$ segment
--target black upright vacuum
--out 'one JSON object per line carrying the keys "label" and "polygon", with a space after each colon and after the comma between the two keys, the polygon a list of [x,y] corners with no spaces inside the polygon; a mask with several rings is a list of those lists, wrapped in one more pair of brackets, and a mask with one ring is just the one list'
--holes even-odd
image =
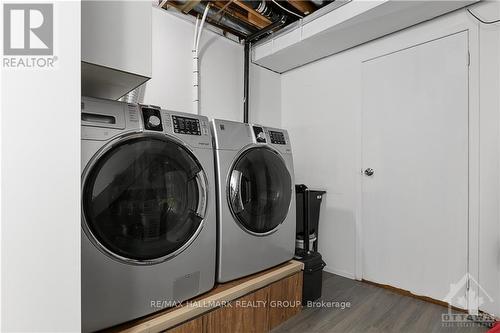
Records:
{"label": "black upright vacuum", "polygon": [[320,208],[323,196],[327,191],[317,190],[310,190],[304,184],[296,185],[296,248],[295,259],[304,262],[303,289],[302,304],[306,306],[308,302],[314,301],[321,297],[322,289],[322,272],[325,265],[321,255],[318,251],[319,219]]}

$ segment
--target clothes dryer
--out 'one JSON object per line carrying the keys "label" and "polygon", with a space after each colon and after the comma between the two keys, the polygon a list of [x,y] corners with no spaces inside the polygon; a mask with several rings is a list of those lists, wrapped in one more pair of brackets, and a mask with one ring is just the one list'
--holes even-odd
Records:
{"label": "clothes dryer", "polygon": [[290,140],[286,130],[262,126],[215,119],[210,123],[214,137],[217,181],[218,237],[218,254],[217,281],[225,282],[264,270],[293,258],[295,245],[295,199],[293,161]]}

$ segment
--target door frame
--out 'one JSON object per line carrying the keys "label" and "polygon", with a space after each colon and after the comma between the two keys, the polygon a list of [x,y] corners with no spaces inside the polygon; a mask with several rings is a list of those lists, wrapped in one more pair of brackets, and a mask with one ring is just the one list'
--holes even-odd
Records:
{"label": "door frame", "polygon": [[[468,210],[467,273],[479,281],[479,219],[480,209],[479,205],[480,167],[480,113],[479,90],[479,27],[477,22],[466,13],[465,9],[392,34],[388,36],[363,46],[361,51],[360,66],[365,61],[402,50],[462,32],[467,32],[469,53],[468,90],[469,91],[468,106]],[[363,251],[362,190],[363,176],[362,117],[363,109],[361,106],[358,116],[358,157],[357,163],[359,172],[357,187],[358,191],[356,214],[355,278],[359,280],[363,280]],[[477,301],[469,298],[473,295],[479,295],[479,285],[470,283],[466,292],[468,303],[467,308],[470,314],[478,314]],[[362,75],[361,69],[358,75]],[[361,76],[359,82],[363,82]]]}

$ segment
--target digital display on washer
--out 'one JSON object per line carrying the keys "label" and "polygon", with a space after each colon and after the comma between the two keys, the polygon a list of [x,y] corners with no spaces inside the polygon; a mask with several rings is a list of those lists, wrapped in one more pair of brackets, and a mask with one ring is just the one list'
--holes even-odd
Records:
{"label": "digital display on washer", "polygon": [[283,132],[271,131],[269,131],[271,139],[271,143],[276,144],[280,144],[285,145],[286,143],[285,137]]}
{"label": "digital display on washer", "polygon": [[174,127],[174,132],[176,133],[194,135],[201,135],[200,124],[198,119],[184,117],[178,116],[172,116],[173,123]]}

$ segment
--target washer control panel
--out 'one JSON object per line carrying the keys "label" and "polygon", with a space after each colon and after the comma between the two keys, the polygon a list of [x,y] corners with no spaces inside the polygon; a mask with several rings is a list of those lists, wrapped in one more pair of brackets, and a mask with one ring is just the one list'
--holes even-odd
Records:
{"label": "washer control panel", "polygon": [[200,120],[198,119],[191,118],[173,115],[172,116],[174,131],[176,133],[192,135],[201,135]]}
{"label": "washer control panel", "polygon": [[286,144],[285,136],[283,132],[274,131],[270,130],[269,133],[271,139],[271,143],[275,144],[279,144],[284,145]]}
{"label": "washer control panel", "polygon": [[254,132],[257,143],[266,143],[266,136],[262,127],[254,126],[253,127],[253,132]]}
{"label": "washer control panel", "polygon": [[163,131],[163,127],[162,125],[160,109],[142,107],[142,113],[144,122],[144,126],[146,130],[150,130],[162,132]]}

